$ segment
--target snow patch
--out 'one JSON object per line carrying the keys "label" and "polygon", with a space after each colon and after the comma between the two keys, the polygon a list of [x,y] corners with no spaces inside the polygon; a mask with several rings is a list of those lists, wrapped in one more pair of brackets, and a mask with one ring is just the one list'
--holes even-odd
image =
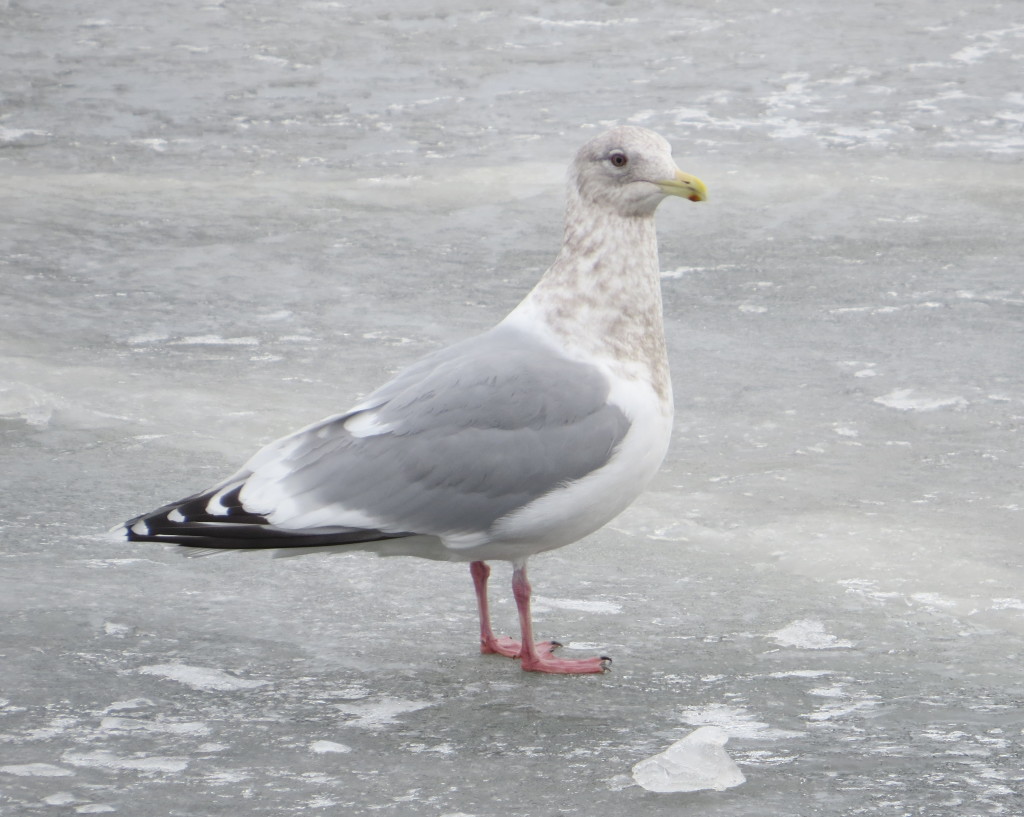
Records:
{"label": "snow patch", "polygon": [[210,730],[206,724],[201,722],[152,722],[139,719],[115,717],[104,717],[100,723],[100,730],[107,732],[123,732],[140,731],[180,735],[203,736],[209,734]]}
{"label": "snow patch", "polygon": [[342,704],[335,707],[342,713],[352,717],[345,721],[343,725],[371,729],[377,729],[394,724],[398,716],[432,706],[435,702],[392,699],[373,703]]}
{"label": "snow patch", "polygon": [[732,737],[750,739],[772,739],[793,737],[800,733],[784,730],[770,728],[767,723],[756,720],[754,715],[744,708],[722,704],[711,704],[704,707],[687,707],[681,713],[681,718],[685,723],[695,726],[717,726]]}
{"label": "snow patch", "polygon": [[45,143],[50,135],[49,133],[41,130],[33,129],[24,129],[0,127],[0,147],[6,147],[15,146],[20,147],[33,146],[37,146]]}
{"label": "snow patch", "polygon": [[0,767],[0,773],[8,774],[20,777],[58,777],[73,776],[74,772],[64,768],[50,764],[39,762],[26,764],[8,765]]}
{"label": "snow patch", "polygon": [[217,335],[201,335],[184,337],[170,342],[169,345],[223,345],[232,346],[237,345],[254,346],[259,344],[259,339],[252,337],[241,337],[227,338]]}
{"label": "snow patch", "polygon": [[621,605],[608,601],[563,599],[535,596],[533,602],[536,610],[542,611],[545,607],[580,611],[589,613],[604,614],[614,614],[622,612]]}
{"label": "snow patch", "polygon": [[849,648],[853,646],[853,642],[842,640],[826,632],[824,625],[820,621],[806,620],[797,620],[779,630],[766,634],[781,646],[794,647],[801,649],[826,649]]}
{"label": "snow patch", "polygon": [[75,766],[155,773],[171,773],[183,771],[188,765],[188,760],[184,758],[155,756],[137,755],[130,757],[119,756],[103,749],[90,752],[80,752],[68,751],[63,754],[62,760]]}
{"label": "snow patch", "polygon": [[875,398],[874,402],[887,407],[902,411],[912,411],[923,412],[932,411],[944,408],[961,408],[967,406],[968,402],[962,396],[933,394],[917,392],[913,389],[897,389],[887,394]]}
{"label": "snow patch", "polygon": [[138,670],[141,674],[154,675],[178,682],[200,691],[235,691],[255,688],[267,685],[269,681],[258,681],[239,678],[217,669],[179,664],[159,664],[142,667]]}
{"label": "snow patch", "polygon": [[335,753],[347,753],[352,751],[351,747],[344,744],[334,742],[326,740],[319,740],[311,743],[309,749],[316,754]]}
{"label": "snow patch", "polygon": [[42,802],[48,805],[59,806],[73,804],[77,799],[72,792],[58,792],[43,798],[41,802]]}

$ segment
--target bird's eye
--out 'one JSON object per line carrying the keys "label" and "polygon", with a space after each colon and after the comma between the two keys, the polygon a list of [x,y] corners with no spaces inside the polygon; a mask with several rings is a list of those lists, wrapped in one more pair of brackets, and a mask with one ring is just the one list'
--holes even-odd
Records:
{"label": "bird's eye", "polygon": [[619,150],[615,150],[609,154],[609,161],[616,167],[621,168],[627,165],[629,160],[625,152]]}

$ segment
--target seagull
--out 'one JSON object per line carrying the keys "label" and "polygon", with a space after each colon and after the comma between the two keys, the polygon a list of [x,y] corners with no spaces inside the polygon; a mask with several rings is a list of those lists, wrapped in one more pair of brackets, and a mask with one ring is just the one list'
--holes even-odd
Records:
{"label": "seagull", "polygon": [[[491,330],[425,356],[345,412],[327,418],[263,447],[236,473],[211,488],[132,519],[115,529],[128,541],[166,543],[204,550],[277,549],[278,555],[355,550],[469,563],[478,605],[481,652],[518,658],[523,670],[558,674],[600,673],[609,667],[607,656],[573,659],[556,656],[557,641],[534,642],[527,563],[529,556],[568,545],[599,529],[631,504],[658,470],[670,443],[673,403],[663,322],[654,210],[669,195],[700,202],[707,198],[704,182],[679,170],[662,135],[637,127],[617,127],[585,143],[570,166],[563,245],[552,265],[517,307]],[[494,635],[486,592],[492,559],[512,562],[512,590],[519,614],[520,640]]]}

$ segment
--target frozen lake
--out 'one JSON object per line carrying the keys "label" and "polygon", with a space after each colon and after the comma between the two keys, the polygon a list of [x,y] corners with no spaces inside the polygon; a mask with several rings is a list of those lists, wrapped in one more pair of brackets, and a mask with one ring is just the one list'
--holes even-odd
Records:
{"label": "frozen lake", "polygon": [[[493,13],[466,2],[429,12],[416,2],[0,0],[0,617],[0,814],[249,815],[806,815],[1024,815],[1024,276],[1024,88],[1024,6],[1010,2],[804,3],[512,3]],[[614,523],[581,543],[531,560],[538,634],[614,656],[613,671],[598,677],[534,677],[504,658],[477,655],[473,589],[465,566],[354,555],[280,560],[251,556],[185,560],[170,549],[106,541],[109,526],[225,477],[260,444],[345,407],[415,356],[493,325],[532,287],[559,247],[563,173],[577,146],[610,124],[650,126],[671,140],[679,166],[708,182],[709,203],[665,202],[658,215],[677,412],[673,449],[651,490]],[[656,795],[632,784],[632,765],[706,724],[721,727],[747,783],[727,791]],[[494,608],[504,632],[515,623],[506,566],[495,565]]]}

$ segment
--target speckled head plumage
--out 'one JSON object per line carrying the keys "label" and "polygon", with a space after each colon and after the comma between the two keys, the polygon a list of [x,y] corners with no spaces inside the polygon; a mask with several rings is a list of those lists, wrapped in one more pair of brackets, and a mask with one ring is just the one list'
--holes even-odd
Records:
{"label": "speckled head plumage", "polygon": [[586,204],[601,206],[622,217],[649,217],[666,196],[675,195],[697,201],[706,200],[706,188],[700,180],[679,170],[672,158],[670,145],[661,135],[649,130],[631,126],[621,126],[608,131],[587,142],[578,152],[570,169],[569,188],[571,197],[577,197]]}

